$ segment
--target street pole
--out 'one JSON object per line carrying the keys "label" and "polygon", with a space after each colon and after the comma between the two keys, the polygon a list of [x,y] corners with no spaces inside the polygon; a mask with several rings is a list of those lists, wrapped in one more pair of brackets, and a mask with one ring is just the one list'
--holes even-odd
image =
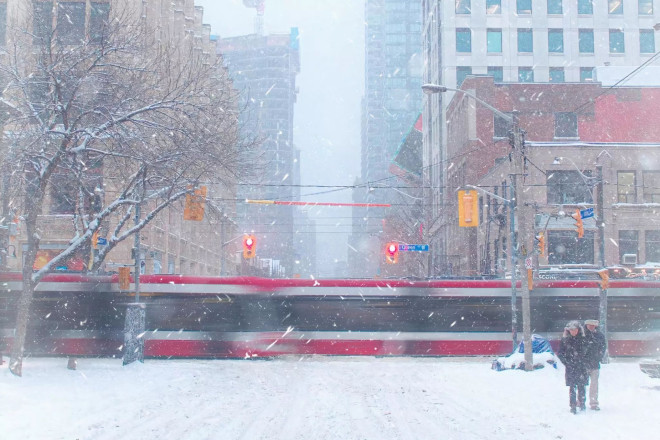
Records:
{"label": "street pole", "polygon": [[513,146],[515,158],[515,197],[518,225],[518,266],[521,276],[523,333],[524,351],[525,369],[530,372],[533,368],[533,358],[532,353],[531,330],[530,294],[529,277],[525,276],[527,273],[527,261],[533,251],[533,244],[530,231],[529,224],[531,217],[528,212],[528,207],[524,200],[525,199],[522,187],[524,174],[525,162],[524,134],[519,125],[516,117],[514,116],[512,127],[513,142]]}
{"label": "street pole", "polygon": [[[605,253],[605,247],[604,228],[605,224],[603,203],[604,201],[603,189],[604,189],[602,165],[596,165],[597,175],[597,196],[596,200],[597,208],[597,224],[599,240],[599,244],[600,264],[601,270],[606,270]],[[599,295],[599,324],[600,330],[605,337],[606,344],[607,344],[607,316],[608,306],[607,289],[601,285]],[[606,345],[606,350],[602,360],[603,363],[609,363],[609,353]]]}
{"label": "street pole", "polygon": [[510,231],[509,246],[508,246],[510,258],[511,282],[511,288],[512,292],[511,299],[511,309],[512,313],[511,324],[513,348],[514,353],[518,345],[518,339],[517,330],[518,326],[517,317],[517,278],[516,274],[517,268],[517,263],[515,237],[515,219],[516,201],[515,197],[516,175],[511,173],[510,192],[509,215]]}

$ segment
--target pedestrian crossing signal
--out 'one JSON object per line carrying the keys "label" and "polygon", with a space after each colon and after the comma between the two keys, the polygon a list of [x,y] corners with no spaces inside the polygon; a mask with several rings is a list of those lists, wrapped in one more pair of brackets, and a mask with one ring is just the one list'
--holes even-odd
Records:
{"label": "pedestrian crossing signal", "polygon": [[247,259],[255,258],[256,254],[256,239],[253,235],[249,234],[244,236],[243,241],[243,257]]}

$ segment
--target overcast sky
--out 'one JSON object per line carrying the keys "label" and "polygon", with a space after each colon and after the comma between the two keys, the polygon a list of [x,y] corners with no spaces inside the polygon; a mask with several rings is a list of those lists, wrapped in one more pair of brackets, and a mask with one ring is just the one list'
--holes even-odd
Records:
{"label": "overcast sky", "polygon": [[[361,103],[364,87],[364,2],[359,0],[265,0],[264,33],[288,33],[291,27],[298,27],[300,32],[301,68],[297,80],[299,88],[298,100],[294,108],[294,142],[301,151],[301,177],[303,185],[352,185],[360,172],[361,124]],[[254,33],[255,10],[245,7],[242,0],[195,0],[196,5],[204,7],[204,22],[211,25],[213,33],[223,38]],[[336,226],[318,226],[319,231],[337,232],[350,230],[350,208],[315,208],[309,213],[319,224]],[[347,235],[319,233],[318,242],[323,252],[319,252],[320,266],[329,269],[333,260],[345,260]],[[350,189],[329,194],[301,198],[304,201],[339,202],[352,202]],[[317,193],[317,188],[303,188],[301,194]]]}

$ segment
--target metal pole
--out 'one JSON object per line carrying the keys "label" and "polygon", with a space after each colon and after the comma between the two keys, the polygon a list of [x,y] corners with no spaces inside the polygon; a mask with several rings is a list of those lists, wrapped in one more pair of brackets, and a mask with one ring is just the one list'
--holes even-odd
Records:
{"label": "metal pole", "polygon": [[515,117],[512,129],[515,159],[516,188],[515,190],[517,210],[518,230],[518,266],[521,274],[523,331],[525,370],[529,371],[533,369],[532,345],[531,340],[531,326],[530,297],[529,280],[527,275],[527,258],[531,255],[533,248],[529,226],[530,216],[525,202],[522,187],[524,172],[525,156],[523,134],[516,118]]}
{"label": "metal pole", "polygon": [[[139,281],[140,277],[141,255],[140,245],[140,237],[141,233],[140,230],[136,230],[134,240],[135,273],[134,277],[135,291],[135,302],[138,303],[140,299],[140,285]],[[137,203],[135,209],[135,218],[134,220],[136,227],[139,223],[141,214],[140,203]]]}
{"label": "metal pole", "polygon": [[[604,228],[605,224],[603,203],[604,199],[603,190],[604,189],[602,165],[596,165],[597,175],[598,180],[597,187],[597,197],[596,201],[597,207],[597,222],[599,241],[600,265],[602,270],[606,268],[605,255],[605,245]],[[607,316],[608,306],[607,289],[603,289],[601,285],[599,296],[599,323],[600,330],[605,337],[606,345],[606,350],[602,360],[603,363],[609,363],[609,353],[607,347]]]}
{"label": "metal pole", "polygon": [[221,229],[220,233],[221,237],[221,266],[220,275],[223,276],[225,275],[225,230],[224,213],[220,220],[221,224]]}
{"label": "metal pole", "polygon": [[518,337],[517,330],[518,326],[517,317],[517,278],[516,274],[517,268],[517,263],[515,237],[515,219],[516,199],[517,195],[515,193],[516,175],[511,173],[510,178],[510,201],[508,204],[509,208],[509,216],[510,230],[509,247],[511,278],[511,289],[512,293],[511,298],[511,303],[512,315],[511,322],[513,349],[514,352],[518,345]]}

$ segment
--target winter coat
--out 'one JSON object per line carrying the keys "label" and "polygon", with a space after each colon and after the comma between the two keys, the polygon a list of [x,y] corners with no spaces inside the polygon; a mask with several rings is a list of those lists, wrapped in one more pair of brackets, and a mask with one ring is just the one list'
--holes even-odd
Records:
{"label": "winter coat", "polygon": [[577,336],[572,336],[566,329],[561,340],[558,356],[561,361],[565,366],[565,381],[567,386],[585,386],[588,382],[588,375],[585,360],[585,340],[583,330],[581,327]]}
{"label": "winter coat", "polygon": [[584,343],[585,341],[585,363],[588,370],[599,369],[601,360],[602,360],[606,350],[606,342],[604,334],[596,329],[592,332],[587,329],[585,332]]}

